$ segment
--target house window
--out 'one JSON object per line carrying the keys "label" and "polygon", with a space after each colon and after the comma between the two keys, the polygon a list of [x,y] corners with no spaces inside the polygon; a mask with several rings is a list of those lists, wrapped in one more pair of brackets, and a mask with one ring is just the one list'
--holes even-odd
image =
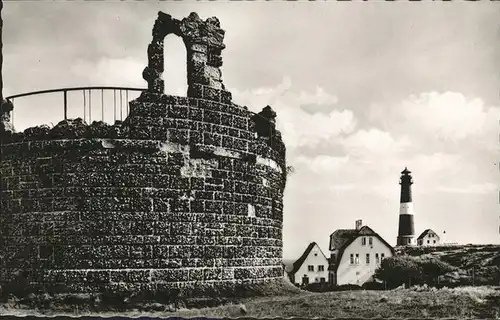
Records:
{"label": "house window", "polygon": [[383,260],[385,256],[384,253],[381,253],[381,262]]}
{"label": "house window", "polygon": [[314,254],[315,258],[318,254],[316,251]]}
{"label": "house window", "polygon": [[314,270],[314,266],[312,265],[308,265],[308,271],[313,272]]}
{"label": "house window", "polygon": [[369,245],[373,245],[373,238],[371,237],[369,237]]}
{"label": "house window", "polygon": [[431,243],[430,242],[430,240],[427,240],[427,244]]}
{"label": "house window", "polygon": [[324,271],[324,265],[318,265],[318,271]]}
{"label": "house window", "polygon": [[309,284],[309,279],[305,274],[302,279],[302,284],[306,285]]}
{"label": "house window", "polygon": [[434,245],[436,242],[436,240],[433,240]]}
{"label": "house window", "polygon": [[355,264],[359,264],[359,254],[356,253],[355,256]]}
{"label": "house window", "polygon": [[325,280],[327,280],[323,277],[320,278],[320,283],[325,283]]}
{"label": "house window", "polygon": [[350,263],[353,264],[354,264],[354,254],[350,254]]}
{"label": "house window", "polygon": [[368,253],[366,253],[366,264],[369,264],[370,262],[370,254]]}
{"label": "house window", "polygon": [[376,263],[379,264],[380,262],[379,255],[377,252],[375,255]]}
{"label": "house window", "polygon": [[362,244],[363,246],[366,245],[366,239],[364,236],[362,239]]}

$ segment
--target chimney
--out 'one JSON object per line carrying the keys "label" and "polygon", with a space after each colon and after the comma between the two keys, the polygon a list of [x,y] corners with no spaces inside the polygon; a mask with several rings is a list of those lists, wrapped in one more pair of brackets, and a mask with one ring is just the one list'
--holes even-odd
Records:
{"label": "chimney", "polygon": [[362,226],[362,220],[360,219],[361,220],[356,220],[355,223],[356,230],[360,230]]}

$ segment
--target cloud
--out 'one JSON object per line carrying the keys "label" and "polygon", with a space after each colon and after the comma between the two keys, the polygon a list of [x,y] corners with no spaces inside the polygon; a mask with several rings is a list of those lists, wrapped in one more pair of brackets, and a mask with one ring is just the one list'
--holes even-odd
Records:
{"label": "cloud", "polygon": [[349,156],[342,157],[338,157],[323,155],[314,157],[298,156],[294,161],[294,163],[308,169],[314,173],[323,174],[335,173],[349,162]]}
{"label": "cloud", "polygon": [[440,152],[430,154],[421,154],[416,156],[410,161],[410,165],[416,170],[420,171],[424,174],[431,176],[441,172],[446,172],[454,174],[458,171],[463,170],[463,159],[462,155],[458,154],[452,154]]}
{"label": "cloud", "polygon": [[316,87],[316,89],[314,93],[313,94],[303,91],[300,92],[298,99],[301,104],[305,104],[314,103],[318,105],[333,105],[337,103],[338,102],[338,98],[334,95],[332,95],[328,93],[321,87]]}
{"label": "cloud", "polygon": [[[71,70],[74,75],[87,79],[88,83],[92,85],[127,86],[131,87],[146,88],[148,83],[142,78],[142,73],[147,63],[146,55],[143,60],[133,57],[128,57],[120,59],[106,58],[102,58],[96,63],[85,60],[78,60],[73,66]],[[165,70],[163,76],[165,86],[164,93],[173,95],[186,96],[187,92],[187,85],[186,52],[183,43],[172,37],[167,37],[164,44],[170,48],[164,52]]]}
{"label": "cloud", "polygon": [[424,93],[419,96],[413,96],[402,103],[402,110],[407,116],[408,120],[415,120],[424,127],[422,129],[433,131],[444,138],[457,139],[462,139],[469,136],[480,134],[487,120],[487,112],[483,111],[484,103],[479,99],[467,99],[461,93],[448,92],[441,94],[434,92]]}
{"label": "cloud", "polygon": [[[351,186],[337,188],[345,191],[354,190],[356,185],[363,186],[364,191],[369,191],[384,197],[397,191],[400,171],[406,166],[413,172],[420,186],[418,193],[449,192],[444,186],[451,185],[469,185],[472,181],[481,182],[485,181],[477,168],[477,157],[472,156],[465,151],[483,152],[488,149],[487,136],[497,129],[497,120],[491,118],[499,109],[495,107],[487,107],[479,98],[467,98],[459,93],[448,92],[440,94],[435,92],[424,93],[410,96],[383,112],[371,114],[372,126],[358,129],[358,121],[353,111],[342,107],[335,95],[318,87],[313,92],[295,91],[289,78],[285,77],[282,83],[273,88],[264,88],[242,91],[232,90],[235,102],[243,101],[256,111],[254,100],[259,107],[265,106],[267,101],[274,101],[273,107],[278,113],[277,122],[290,154],[295,149],[302,151],[289,160],[301,170],[317,175],[317,184],[328,190],[335,191],[329,187],[334,180],[340,186]],[[315,113],[307,112],[300,108],[304,104],[327,105],[331,106],[327,113]],[[461,140],[463,145],[448,142]],[[467,145],[463,144],[466,140],[475,142]],[[475,188],[470,192],[478,192]]]}
{"label": "cloud", "polygon": [[358,189],[360,188],[360,186],[356,184],[352,183],[347,183],[349,184],[331,184],[328,188],[329,190],[337,192],[340,191],[344,191]]}
{"label": "cloud", "polygon": [[451,187],[441,186],[437,187],[437,190],[443,192],[449,193],[470,194],[487,194],[496,193],[498,190],[498,185],[497,185],[493,183],[483,183],[481,184],[472,184],[467,186],[459,187]]}
{"label": "cloud", "polygon": [[399,132],[409,132],[413,135],[420,134],[420,138],[427,139],[455,142],[467,139],[476,139],[499,127],[497,121],[500,114],[500,108],[496,107],[486,106],[482,99],[467,97],[457,92],[427,92],[416,95],[412,95],[400,103],[390,108],[377,107],[389,112],[376,111],[377,106],[372,106],[372,120],[377,119]]}
{"label": "cloud", "polygon": [[[337,106],[337,98],[333,95],[326,92],[323,88],[319,87],[312,93],[304,91],[298,92],[294,91],[291,81],[289,77],[284,77],[281,83],[273,88],[258,88],[251,90],[240,91],[236,89],[230,89],[233,95],[233,102],[243,105],[247,105],[249,109],[255,112],[259,112],[265,105],[270,105],[277,113],[277,127],[282,133],[288,149],[302,146],[318,145],[321,141],[333,139],[343,134],[347,134],[353,132],[357,124],[354,114],[351,110]],[[332,105],[332,108],[326,113],[310,113],[305,111],[300,107],[303,105]]]}
{"label": "cloud", "polygon": [[316,145],[322,140],[328,140],[337,138],[342,134],[347,134],[353,131],[356,126],[356,120],[352,111],[348,110],[344,110],[340,111],[334,110],[327,114],[311,114],[304,112],[299,109],[294,109],[290,108],[284,112],[280,113],[277,122],[278,127],[282,132],[284,138],[287,145],[292,148],[300,146],[312,146]]}
{"label": "cloud", "polygon": [[[384,112],[372,113],[372,126],[358,129],[358,121],[353,111],[343,107],[336,96],[319,87],[312,91],[295,91],[290,78],[286,76],[281,83],[274,87],[242,91],[232,90],[235,103],[247,104],[255,112],[269,103],[277,112],[278,127],[282,133],[289,152],[297,149],[302,151],[288,160],[304,174],[315,174],[315,187],[310,186],[306,188],[321,188],[324,192],[334,194],[341,192],[359,192],[370,193],[386,199],[397,193],[399,188],[398,181],[400,172],[406,166],[415,173],[415,180],[419,185],[417,193],[422,194],[457,191],[446,186],[461,185],[470,185],[471,181],[481,181],[482,177],[478,173],[473,159],[467,158],[463,148],[455,144],[449,144],[443,149],[443,141],[468,139],[473,137],[475,142],[485,140],[485,135],[491,131],[492,125],[491,115],[496,111],[495,107],[486,107],[480,99],[466,97],[459,93],[448,92],[441,94],[433,92],[410,96]],[[328,105],[328,112],[324,113],[301,109],[305,105]],[[476,186],[469,189],[471,193],[479,193],[481,189]]]}
{"label": "cloud", "polygon": [[361,129],[350,135],[342,139],[341,143],[349,154],[355,155],[370,160],[368,159],[376,160],[372,157],[390,157],[402,152],[411,145],[410,141],[407,136],[402,136],[398,138],[394,138],[390,132],[385,131],[375,128],[368,129]]}
{"label": "cloud", "polygon": [[142,78],[142,73],[146,64],[142,61],[130,57],[128,58],[120,59],[102,58],[96,63],[84,60],[79,60],[75,62],[70,71],[76,76],[88,79],[88,82],[92,85],[98,85],[121,86],[144,87],[148,86]]}
{"label": "cloud", "polygon": [[284,76],[279,84],[274,87],[262,87],[250,89],[240,90],[236,88],[227,88],[232,94],[234,102],[243,106],[247,106],[251,110],[255,112],[259,112],[267,105],[272,105],[274,109],[274,103],[284,95],[291,87],[291,80],[289,76]]}

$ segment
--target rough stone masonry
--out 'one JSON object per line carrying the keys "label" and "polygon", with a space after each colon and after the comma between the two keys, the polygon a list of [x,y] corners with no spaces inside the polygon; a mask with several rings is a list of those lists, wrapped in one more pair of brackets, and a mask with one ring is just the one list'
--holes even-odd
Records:
{"label": "rough stone masonry", "polygon": [[[244,283],[258,283],[281,278],[283,197],[286,179],[285,147],[280,134],[275,128],[275,113],[268,105],[259,115],[233,103],[231,95],[223,86],[221,71],[224,33],[217,18],[201,20],[195,12],[180,21],[160,11],[153,30],[153,39],[148,48],[148,65],[142,74],[149,87],[139,98],[130,102],[130,113],[125,121],[111,125],[101,122],[86,123],[80,119],[64,120],[52,128],[43,125],[17,132],[9,125],[11,106],[3,107],[1,136],[0,285],[5,286],[22,277],[31,291],[60,292],[134,291],[225,286]],[[188,97],[167,96],[163,92],[163,38],[170,34],[181,37],[187,48]]]}

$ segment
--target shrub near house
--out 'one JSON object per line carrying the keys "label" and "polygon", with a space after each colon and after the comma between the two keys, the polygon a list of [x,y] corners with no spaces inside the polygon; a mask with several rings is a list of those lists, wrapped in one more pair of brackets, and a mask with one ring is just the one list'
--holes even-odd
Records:
{"label": "shrub near house", "polygon": [[452,272],[459,273],[460,269],[453,266],[434,257],[422,256],[424,257],[414,257],[404,255],[406,256],[396,256],[388,258],[382,261],[380,268],[376,269],[375,278],[385,281],[388,289],[394,288],[404,284],[409,286],[413,285],[422,284],[437,285],[442,276],[449,274]]}

